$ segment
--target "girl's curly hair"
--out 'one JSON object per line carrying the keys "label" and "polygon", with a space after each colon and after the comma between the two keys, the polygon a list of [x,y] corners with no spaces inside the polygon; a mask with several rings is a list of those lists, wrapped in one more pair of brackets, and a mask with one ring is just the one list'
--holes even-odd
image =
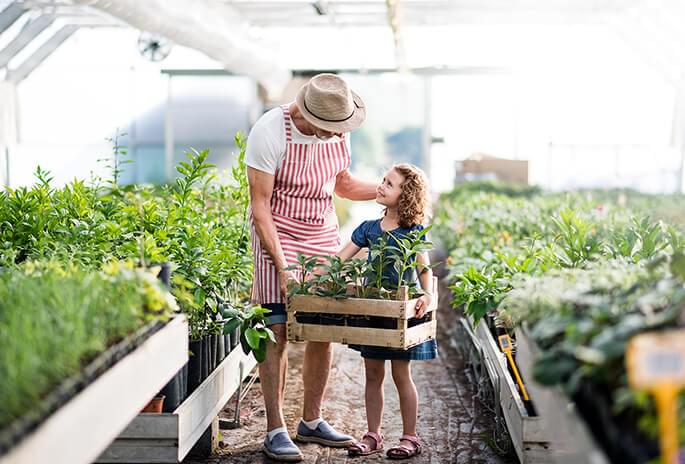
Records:
{"label": "girl's curly hair", "polygon": [[423,223],[427,220],[430,213],[430,195],[428,183],[425,173],[419,168],[411,164],[405,163],[394,165],[393,169],[403,176],[404,180],[401,185],[401,193],[399,197],[398,211],[399,215],[399,223],[400,227],[407,228]]}

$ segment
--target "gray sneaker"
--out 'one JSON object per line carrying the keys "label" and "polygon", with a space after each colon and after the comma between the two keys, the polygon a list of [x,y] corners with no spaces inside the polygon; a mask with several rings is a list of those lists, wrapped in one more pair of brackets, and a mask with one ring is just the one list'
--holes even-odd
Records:
{"label": "gray sneaker", "polygon": [[308,427],[301,421],[298,426],[295,439],[300,442],[312,442],[331,447],[344,448],[354,443],[353,437],[338,432],[326,422],[322,421],[318,424],[317,428],[313,430]]}
{"label": "gray sneaker", "polygon": [[298,462],[303,460],[303,456],[298,447],[293,442],[286,432],[282,432],[275,435],[271,441],[269,440],[268,435],[265,438],[262,451],[270,458],[278,461],[291,462]]}

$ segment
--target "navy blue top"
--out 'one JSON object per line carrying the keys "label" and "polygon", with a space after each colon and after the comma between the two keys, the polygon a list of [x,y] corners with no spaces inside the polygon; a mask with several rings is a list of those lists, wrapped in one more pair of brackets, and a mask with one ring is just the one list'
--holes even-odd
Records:
{"label": "navy blue top", "polygon": [[[437,357],[437,342],[431,339],[406,350],[364,345],[348,345],[353,349],[361,352],[363,358],[390,360],[429,360]],[[423,230],[423,225],[416,225],[410,228],[397,228],[388,232],[381,230],[381,219],[365,221],[354,230],[351,239],[357,246],[369,248],[374,244],[384,235],[388,236],[389,245],[396,245],[396,239],[401,239],[411,232]],[[398,276],[393,267],[393,262],[389,261],[383,272],[384,285],[392,285],[396,288],[398,281]],[[406,274],[405,282],[409,283],[408,278],[413,282],[417,280],[416,275]],[[421,240],[427,240],[425,233]],[[368,260],[371,264],[371,255]],[[413,269],[407,272],[414,273]]]}
{"label": "navy blue top", "polygon": [[[384,231],[381,227],[381,219],[369,220],[362,222],[353,232],[351,238],[352,242],[356,245],[363,248],[370,248],[384,235],[388,237],[388,244],[392,246],[397,246],[397,239],[405,238],[410,232],[423,230],[424,226],[420,224],[407,228],[399,227],[390,231]],[[383,280],[384,286],[388,285],[392,288],[396,288],[398,283],[398,274],[393,265],[393,261],[388,260],[383,273]],[[417,278],[413,268],[406,271],[403,279],[404,283],[416,282]],[[371,255],[369,252],[368,261],[372,265]],[[392,254],[389,251],[385,253],[386,258]],[[426,235],[422,235],[421,240],[426,240]]]}

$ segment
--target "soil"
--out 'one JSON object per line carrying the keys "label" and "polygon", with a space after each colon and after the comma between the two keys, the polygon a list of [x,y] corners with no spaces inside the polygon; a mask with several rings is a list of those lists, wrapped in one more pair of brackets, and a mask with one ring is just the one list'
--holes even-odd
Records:
{"label": "soil", "polygon": [[[483,463],[504,464],[517,462],[511,455],[502,456],[489,446],[494,442],[494,418],[489,408],[483,406],[474,388],[475,382],[454,341],[457,335],[458,315],[449,305],[449,292],[443,287],[438,311],[439,331],[439,358],[431,361],[413,362],[412,372],[420,398],[418,432],[424,442],[423,453],[409,461],[415,463]],[[337,429],[358,438],[367,430],[363,400],[364,374],[362,360],[358,353],[342,345],[335,345],[332,368],[322,416]],[[260,452],[265,433],[266,420],[261,391],[257,382],[250,390],[241,405],[241,429],[222,431],[219,452],[203,461],[186,459],[185,464],[274,463]],[[289,431],[294,434],[301,415],[302,388],[301,375],[304,344],[291,344],[289,348],[289,362],[284,413]],[[346,450],[323,447],[315,444],[299,444],[305,463],[362,463],[389,462],[383,454],[367,458],[348,458]],[[398,398],[389,371],[390,366],[386,364],[387,374],[383,433],[386,441],[386,449],[396,444],[402,432]],[[233,419],[235,399],[231,399],[219,416]]]}

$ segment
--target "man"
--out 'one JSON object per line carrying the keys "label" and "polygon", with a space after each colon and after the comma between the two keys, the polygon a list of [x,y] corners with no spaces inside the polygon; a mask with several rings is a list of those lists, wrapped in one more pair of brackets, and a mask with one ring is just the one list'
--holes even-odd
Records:
{"label": "man", "polygon": [[[318,74],[301,88],[294,103],[270,110],[258,120],[250,133],[247,143],[246,160],[251,199],[251,221],[254,259],[253,302],[271,310],[268,323],[276,336],[277,344],[269,344],[265,361],[259,365],[260,378],[267,414],[267,433],[263,450],[270,458],[283,461],[301,461],[303,455],[289,437],[282,413],[287,368],[285,295],[288,281],[298,276],[285,268],[294,263],[298,252],[309,254],[335,254],[339,248],[338,222],[332,200],[333,193],[352,200],[370,200],[375,198],[376,184],[357,179],[349,173],[350,153],[347,133],[359,127],[365,119],[365,107],[360,97],[349,89],[345,81],[334,74]],[[328,379],[331,361],[331,343],[307,342],[303,365],[304,401],[302,419],[297,428],[296,440],[336,447],[345,447],[353,442],[352,436],[339,433],[321,418],[321,404]]]}

